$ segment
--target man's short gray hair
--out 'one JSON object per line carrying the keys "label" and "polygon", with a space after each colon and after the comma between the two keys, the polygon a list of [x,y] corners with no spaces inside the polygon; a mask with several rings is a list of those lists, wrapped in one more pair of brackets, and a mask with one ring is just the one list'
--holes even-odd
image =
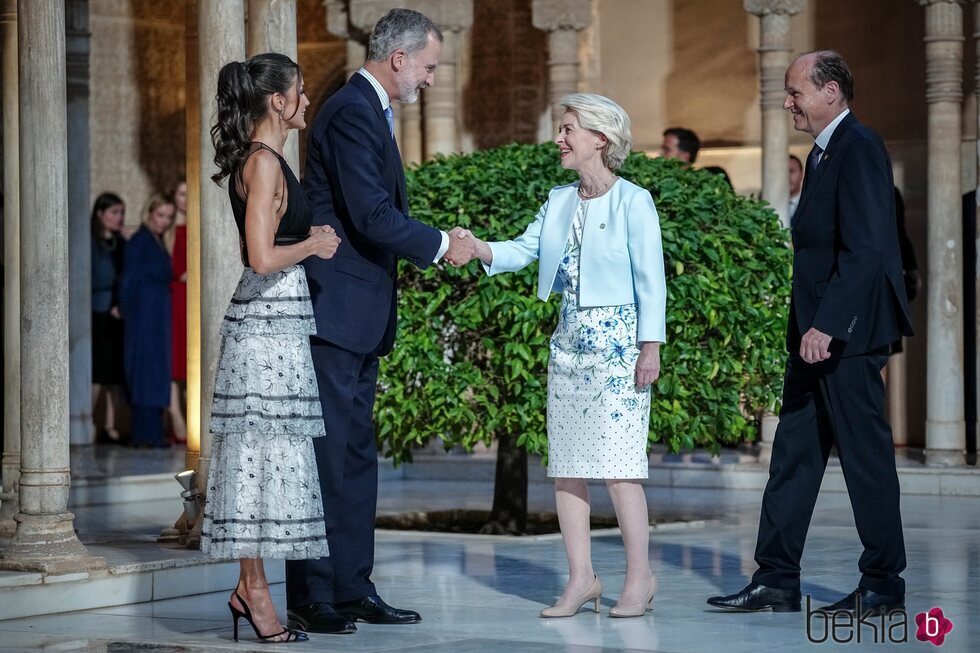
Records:
{"label": "man's short gray hair", "polygon": [[608,142],[602,152],[603,164],[611,170],[615,170],[621,167],[631,150],[632,140],[630,119],[626,112],[617,104],[608,98],[597,94],[578,93],[564,96],[559,103],[567,110],[576,114],[582,127],[603,134]]}
{"label": "man's short gray hair", "polygon": [[427,46],[429,34],[433,34],[439,41],[443,42],[443,35],[437,26],[431,20],[421,13],[410,9],[396,8],[391,10],[377,22],[368,44],[367,60],[379,62],[387,60],[395,51],[402,50],[411,56]]}

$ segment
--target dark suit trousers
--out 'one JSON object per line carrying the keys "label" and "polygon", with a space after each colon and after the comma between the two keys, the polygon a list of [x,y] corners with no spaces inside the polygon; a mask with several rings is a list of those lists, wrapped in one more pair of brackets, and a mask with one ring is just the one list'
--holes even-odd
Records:
{"label": "dark suit trousers", "polygon": [[782,411],[773,446],[768,484],[764,493],[755,558],[759,568],[752,580],[773,588],[796,589],[800,587],[800,562],[810,521],[832,444],[836,445],[858,532],[865,550],[859,559],[860,587],[883,594],[904,594],[904,582],[900,575],[906,564],[900,509],[900,494],[891,429],[884,416],[884,387],[880,374],[888,355],[879,351],[871,354],[829,360],[812,366],[794,355],[787,364]]}
{"label": "dark suit trousers", "polygon": [[286,560],[287,607],[293,608],[314,602],[330,603],[356,600],[376,593],[370,578],[374,561],[374,526],[377,500],[378,466],[373,414],[379,358],[372,354],[357,354],[335,346],[317,338],[312,338],[311,348],[327,435],[313,440],[323,503],[330,557],[311,560]]}

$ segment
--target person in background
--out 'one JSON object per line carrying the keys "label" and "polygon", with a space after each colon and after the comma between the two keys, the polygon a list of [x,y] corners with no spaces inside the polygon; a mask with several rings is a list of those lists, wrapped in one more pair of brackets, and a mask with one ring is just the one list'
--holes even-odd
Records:
{"label": "person in background", "polygon": [[141,226],[126,245],[122,281],[121,307],[126,326],[124,333],[124,367],[132,414],[131,445],[143,447],[165,447],[170,445],[164,436],[163,411],[170,404],[171,359],[171,309],[170,284],[172,277],[171,261],[163,240],[165,233],[173,225],[175,206],[171,199],[155,194],[147,204]]}
{"label": "person in background", "polygon": [[95,413],[101,404],[104,408],[101,428],[97,428],[97,442],[119,443],[120,434],[116,426],[116,416],[124,381],[123,358],[123,326],[119,304],[119,283],[123,270],[125,241],[121,232],[125,216],[125,204],[119,196],[109,191],[96,197],[91,214],[92,246],[91,259],[92,305],[92,406]]}
{"label": "person in background", "polygon": [[172,345],[172,379],[168,412],[173,440],[179,444],[186,444],[186,431],[185,406],[187,356],[186,352],[187,330],[186,324],[187,238],[186,213],[187,203],[187,184],[182,176],[173,189],[172,194],[176,211],[173,229],[168,231],[165,240],[172,259],[173,275],[171,283]]}
{"label": "person in background", "polygon": [[677,159],[691,165],[696,161],[698,153],[701,147],[701,141],[695,132],[689,129],[680,127],[670,127],[663,132],[663,141],[659,151],[662,157]]}

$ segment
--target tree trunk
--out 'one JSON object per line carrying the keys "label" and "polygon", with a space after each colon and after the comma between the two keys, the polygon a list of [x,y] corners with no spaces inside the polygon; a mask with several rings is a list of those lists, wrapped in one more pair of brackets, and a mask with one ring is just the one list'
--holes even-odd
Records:
{"label": "tree trunk", "polygon": [[517,445],[517,435],[508,433],[499,436],[497,440],[498,444],[493,505],[488,521],[479,531],[484,534],[522,534],[526,531],[528,511],[528,486],[527,453]]}

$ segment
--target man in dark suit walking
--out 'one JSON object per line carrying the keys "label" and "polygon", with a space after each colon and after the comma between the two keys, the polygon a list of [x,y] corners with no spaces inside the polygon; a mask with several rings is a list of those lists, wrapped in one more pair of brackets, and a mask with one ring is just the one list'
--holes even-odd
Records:
{"label": "man in dark suit walking", "polygon": [[862,577],[853,593],[822,610],[887,611],[904,607],[905,584],[900,575],[906,565],[899,501],[900,495],[891,431],[884,414],[884,387],[879,373],[886,362],[890,344],[903,335],[911,335],[896,226],[892,172],[889,157],[879,137],[855,119],[848,107],[853,95],[853,79],[845,61],[836,52],[822,51],[799,56],[787,70],[785,108],[792,113],[795,128],[814,136],[815,144],[808,159],[802,194],[791,228],[795,254],[787,345],[790,353],[786,368],[782,409],[773,447],[768,484],[764,494],[755,559],[759,566],[750,584],[735,595],[709,598],[710,606],[741,611],[801,611],[800,562],[812,513],[832,444],[836,445],[864,552],[858,562]]}
{"label": "man in dark suit walking", "polygon": [[304,261],[318,330],[311,343],[327,436],[315,442],[330,557],[316,560],[286,561],[287,604],[290,627],[313,632],[354,633],[356,619],[372,623],[403,624],[421,621],[419,613],[391,607],[379,597],[371,578],[374,560],[374,525],[377,497],[377,453],[373,415],[379,358],[393,350],[396,328],[397,261],[401,257],[422,268],[440,260],[461,261],[470,243],[410,218],[401,158],[394,137],[391,101],[416,102],[420,91],[433,83],[444,38],[436,25],[421,13],[394,8],[377,23],[369,43],[367,62],[319,111],[309,135],[304,187],[313,209],[315,225],[331,225],[343,242],[327,266],[314,259]]}

